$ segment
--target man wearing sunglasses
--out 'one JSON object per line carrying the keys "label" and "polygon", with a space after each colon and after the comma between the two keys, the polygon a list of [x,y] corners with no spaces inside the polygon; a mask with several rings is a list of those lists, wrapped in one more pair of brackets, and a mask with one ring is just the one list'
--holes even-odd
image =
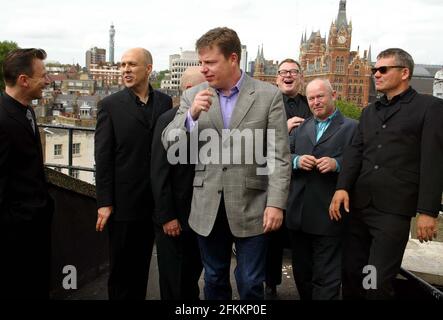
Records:
{"label": "man wearing sunglasses", "polygon": [[[342,170],[339,176],[336,192],[330,206],[330,217],[337,220],[341,218],[340,206],[343,205],[346,212],[350,211],[344,252],[343,299],[389,299],[394,297],[392,282],[399,270],[409,235],[410,221],[417,213],[417,236],[420,241],[431,241],[437,234],[437,218],[440,207],[443,185],[443,101],[431,96],[419,94],[408,85],[413,73],[414,63],[412,57],[402,49],[393,48],[382,51],[378,56],[376,64],[372,71],[375,78],[376,89],[384,94],[379,100],[369,106],[363,111],[358,128],[350,148],[345,152]],[[363,270],[376,270],[376,283],[368,285],[363,282],[367,272]]]}

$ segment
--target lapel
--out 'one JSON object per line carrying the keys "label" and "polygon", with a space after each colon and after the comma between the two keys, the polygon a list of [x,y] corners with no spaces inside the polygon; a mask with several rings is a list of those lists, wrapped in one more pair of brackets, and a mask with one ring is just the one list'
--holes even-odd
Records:
{"label": "lapel", "polygon": [[[123,101],[122,107],[126,109],[130,115],[131,115],[137,119],[142,125],[149,129],[149,123],[147,123],[142,112],[139,112],[142,110],[138,110],[137,107],[138,107],[134,101],[132,96],[129,91],[130,89],[126,88],[125,91],[125,95],[121,101],[122,103]],[[154,109],[153,112],[154,114]]]}
{"label": "lapel", "polygon": [[328,127],[321,137],[317,143],[317,144],[321,144],[327,140],[337,132],[340,128],[344,121],[344,119],[342,115],[338,109],[337,108],[337,113],[333,119],[332,120]]}
{"label": "lapel", "polygon": [[[11,117],[22,125],[31,136],[35,138],[35,135],[33,130],[29,121],[23,113],[18,109],[14,106],[10,105],[10,101],[6,101],[6,99],[2,97],[2,104],[5,109]],[[36,130],[37,132],[37,127]]]}
{"label": "lapel", "polygon": [[309,119],[305,126],[306,126],[307,133],[310,140],[313,146],[314,146],[317,144],[316,139],[316,130],[314,117],[313,117]]}
{"label": "lapel", "polygon": [[244,76],[243,83],[240,90],[239,95],[237,100],[232,114],[231,121],[229,128],[230,130],[237,128],[253,104],[255,100],[255,88],[253,82],[249,76],[245,74]]}
{"label": "lapel", "polygon": [[208,112],[208,116],[212,123],[219,133],[220,137],[222,134],[222,129],[224,129],[224,126],[222,116],[221,108],[218,96],[216,93],[213,99],[212,104]]}

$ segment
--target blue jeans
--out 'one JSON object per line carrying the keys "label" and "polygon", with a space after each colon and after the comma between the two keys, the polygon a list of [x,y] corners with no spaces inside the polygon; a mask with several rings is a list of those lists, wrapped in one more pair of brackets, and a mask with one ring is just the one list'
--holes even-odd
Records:
{"label": "blue jeans", "polygon": [[263,283],[265,279],[265,268],[267,244],[266,236],[264,234],[256,236],[242,238],[234,237],[231,232],[228,223],[224,206],[222,200],[214,227],[210,234],[206,237],[198,235],[198,238],[200,250],[205,272],[205,283],[204,292],[206,300],[232,300],[232,289],[230,283],[230,268],[232,249],[232,244],[235,243],[236,251],[237,265],[234,272],[239,293],[241,300],[264,300],[264,292]]}

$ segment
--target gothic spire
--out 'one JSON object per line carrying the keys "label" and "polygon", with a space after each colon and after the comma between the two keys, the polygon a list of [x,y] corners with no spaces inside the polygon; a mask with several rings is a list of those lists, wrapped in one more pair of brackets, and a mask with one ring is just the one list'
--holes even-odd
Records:
{"label": "gothic spire", "polygon": [[339,30],[341,26],[347,27],[348,25],[346,15],[346,0],[340,0],[338,16],[337,15],[336,25]]}

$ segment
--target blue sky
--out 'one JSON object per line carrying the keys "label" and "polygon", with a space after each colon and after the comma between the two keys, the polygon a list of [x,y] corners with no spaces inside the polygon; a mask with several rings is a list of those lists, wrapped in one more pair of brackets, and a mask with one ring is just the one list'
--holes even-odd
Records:
{"label": "blue sky", "polygon": [[[94,45],[108,49],[108,31],[112,21],[116,29],[115,60],[119,60],[123,52],[128,48],[141,46],[150,50],[154,58],[154,69],[159,70],[168,68],[169,55],[185,50],[193,50],[196,39],[209,29],[219,26],[227,26],[236,30],[243,44],[248,46],[249,61],[255,58],[258,45],[264,44],[265,59],[281,60],[287,57],[298,58],[300,37],[304,31],[310,32],[320,30],[323,36],[328,33],[330,24],[337,17],[339,0],[317,0],[308,2],[300,0],[226,0],[222,1],[180,0],[128,0],[124,1],[82,0],[71,1],[39,0],[21,0],[2,2],[2,18],[0,22],[0,40],[14,40],[22,47],[42,47],[48,52],[48,59],[66,63],[84,63],[85,51]],[[443,64],[443,0],[409,0],[403,1],[371,0],[347,0],[347,18],[353,22],[352,50],[359,48],[361,53],[372,44],[373,59],[378,52],[388,47],[400,47],[411,53],[416,63]]]}

